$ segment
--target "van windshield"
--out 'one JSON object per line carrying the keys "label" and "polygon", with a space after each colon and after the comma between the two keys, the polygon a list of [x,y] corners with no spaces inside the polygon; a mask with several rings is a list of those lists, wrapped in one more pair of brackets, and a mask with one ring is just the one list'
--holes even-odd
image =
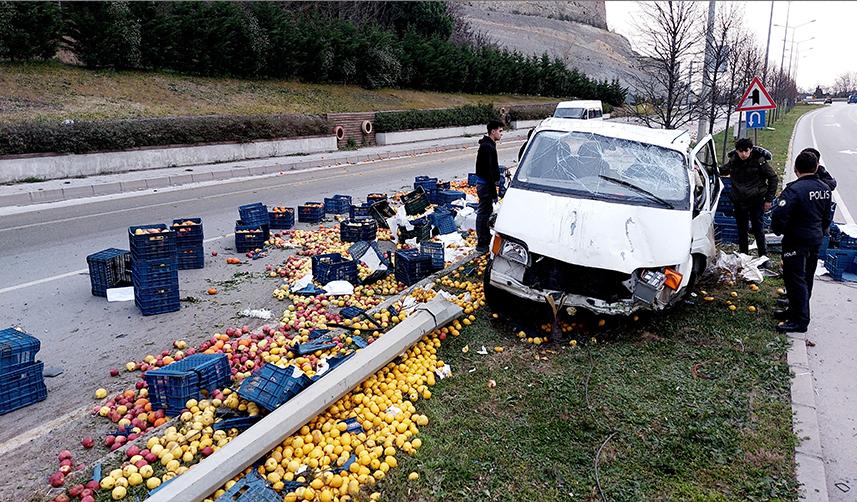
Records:
{"label": "van windshield", "polygon": [[586,108],[557,108],[554,113],[554,117],[559,118],[564,118],[581,119],[586,118]]}
{"label": "van windshield", "polygon": [[518,186],[600,200],[685,210],[689,209],[689,181],[685,157],[677,151],[643,143],[584,132],[563,132],[546,130],[536,134],[520,163],[515,179]]}

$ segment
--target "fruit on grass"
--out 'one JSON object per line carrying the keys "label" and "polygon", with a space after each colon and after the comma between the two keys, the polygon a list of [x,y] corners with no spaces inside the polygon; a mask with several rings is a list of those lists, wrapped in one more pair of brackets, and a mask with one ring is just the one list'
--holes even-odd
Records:
{"label": "fruit on grass", "polygon": [[63,486],[64,482],[65,476],[62,472],[57,471],[52,474],[51,475],[48,480],[52,487],[59,487]]}

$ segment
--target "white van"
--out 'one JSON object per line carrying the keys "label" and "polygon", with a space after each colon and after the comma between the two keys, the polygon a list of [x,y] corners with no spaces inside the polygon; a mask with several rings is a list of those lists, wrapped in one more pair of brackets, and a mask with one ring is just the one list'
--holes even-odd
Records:
{"label": "white van", "polygon": [[490,260],[485,277],[486,299],[497,310],[514,297],[569,307],[581,307],[597,313],[626,315],[641,309],[660,310],[682,299],[715,252],[713,218],[722,187],[710,134],[691,150],[689,134],[685,131],[651,129],[640,126],[602,121],[583,121],[549,118],[542,122],[530,140],[498,212]]}
{"label": "white van", "polygon": [[556,118],[575,119],[588,120],[602,120],[602,104],[600,100],[576,100],[574,101],[567,101],[559,103],[556,108],[553,117]]}

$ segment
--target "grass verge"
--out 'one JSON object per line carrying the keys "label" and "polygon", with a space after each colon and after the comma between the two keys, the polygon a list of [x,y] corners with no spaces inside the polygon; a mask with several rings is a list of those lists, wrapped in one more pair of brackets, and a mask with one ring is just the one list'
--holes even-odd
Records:
{"label": "grass verge", "polygon": [[527,96],[452,94],[399,89],[366,90],[357,86],[313,84],[279,80],[198,77],[165,72],[91,70],[54,63],[15,64],[3,62],[0,66],[0,86],[4,91],[0,99],[0,122],[10,123],[43,120],[60,120],[68,118],[88,120],[197,115],[259,115],[293,113],[313,114],[427,108],[440,108],[488,102],[507,105],[559,101],[555,98]]}

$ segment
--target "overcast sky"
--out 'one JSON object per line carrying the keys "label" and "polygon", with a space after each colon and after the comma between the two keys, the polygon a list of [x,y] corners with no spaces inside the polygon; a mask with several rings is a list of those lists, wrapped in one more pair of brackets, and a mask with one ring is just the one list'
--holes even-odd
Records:
{"label": "overcast sky", "polygon": [[[795,33],[796,43],[814,37],[815,39],[799,44],[800,49],[794,53],[801,59],[797,67],[797,82],[800,88],[814,89],[816,85],[830,86],[837,76],[848,71],[857,71],[857,1],[778,1],[773,2],[773,24],[785,25],[787,12],[790,8],[788,26],[800,25],[815,18],[815,22],[790,30],[784,66],[788,68],[789,50],[791,43],[791,32]],[[717,8],[725,8],[727,4],[734,4],[744,9],[744,26],[756,33],[759,46],[764,50],[766,42],[771,1],[726,2],[718,1]],[[626,1],[606,1],[607,23],[609,29],[625,36],[635,45],[633,25],[633,18],[640,8],[640,2]],[[773,25],[771,35],[769,63],[779,65],[782,54],[784,29]],[[699,6],[703,16],[707,15],[707,1],[701,1]]]}

